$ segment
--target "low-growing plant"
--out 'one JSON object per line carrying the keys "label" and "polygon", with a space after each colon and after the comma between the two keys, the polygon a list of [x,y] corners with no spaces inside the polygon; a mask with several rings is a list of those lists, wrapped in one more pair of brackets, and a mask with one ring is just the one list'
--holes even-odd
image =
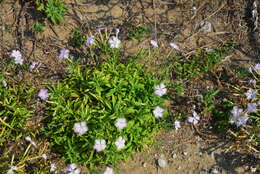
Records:
{"label": "low-growing plant", "polygon": [[[29,119],[31,119],[32,113],[29,107],[29,104],[35,91],[36,88],[30,87],[26,84],[21,82],[17,84],[12,84],[11,82],[7,81],[0,75],[0,83],[1,81],[0,88],[0,147],[1,151],[0,160],[1,161],[6,158],[10,158],[10,154],[16,153],[9,147],[12,145],[24,136],[28,134],[31,131],[26,128],[26,124]],[[7,167],[8,163],[1,162],[0,167],[0,172],[2,172],[1,169]]]}
{"label": "low-growing plant", "polygon": [[70,33],[69,41],[69,45],[70,45],[74,47],[79,47],[83,45],[85,41],[85,38],[83,32],[78,28],[73,29]]}
{"label": "low-growing plant", "polygon": [[46,14],[47,18],[54,24],[57,24],[64,21],[64,17],[65,13],[67,10],[65,7],[64,2],[61,0],[36,0],[35,2],[37,9],[37,10],[42,11]]}
{"label": "low-growing plant", "polygon": [[180,56],[175,57],[175,58],[170,61],[171,63],[172,75],[174,78],[181,79],[186,78],[184,79],[194,78],[200,76],[204,73],[213,70],[214,66],[221,62],[225,54],[227,54],[228,50],[229,47],[223,47],[221,48],[209,51],[200,51],[195,54],[187,59],[184,58]]}
{"label": "low-growing plant", "polygon": [[130,32],[128,35],[128,39],[138,39],[138,40],[142,38],[144,34],[148,32],[148,27],[144,25],[139,25],[141,26],[134,27]]}
{"label": "low-growing plant", "polygon": [[32,26],[32,30],[35,34],[40,33],[44,31],[43,26],[44,28],[44,24],[37,22]]}
{"label": "low-growing plant", "polygon": [[[119,160],[125,160],[136,150],[141,148],[148,143],[158,130],[162,124],[162,120],[153,115],[157,106],[159,106],[157,111],[166,113],[162,109],[164,105],[162,97],[155,95],[154,87],[160,83],[151,75],[145,71],[144,67],[133,61],[127,64],[123,64],[117,61],[108,58],[96,69],[92,70],[83,66],[79,66],[75,61],[70,68],[71,73],[62,81],[57,84],[50,87],[50,96],[48,102],[48,109],[49,113],[46,117],[44,130],[41,132],[49,139],[54,151],[61,153],[63,161],[86,164],[92,168],[99,165],[116,165]],[[115,143],[121,140],[122,149]],[[83,131],[79,133],[77,129],[80,124]],[[97,146],[103,147],[98,150]]]}

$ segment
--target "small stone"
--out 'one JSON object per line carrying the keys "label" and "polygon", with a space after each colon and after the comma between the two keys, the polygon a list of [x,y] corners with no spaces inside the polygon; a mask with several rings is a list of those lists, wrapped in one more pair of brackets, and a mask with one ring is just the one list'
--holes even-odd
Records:
{"label": "small stone", "polygon": [[239,174],[241,174],[245,173],[245,168],[243,167],[239,167],[234,170]]}
{"label": "small stone", "polygon": [[201,29],[205,31],[206,32],[211,32],[212,30],[212,24],[210,22],[206,21],[202,21],[199,25],[200,25]]}
{"label": "small stone", "polygon": [[176,156],[178,155],[174,154],[173,153],[172,158],[176,159],[178,157]]}
{"label": "small stone", "polygon": [[159,160],[158,158],[158,163],[159,167],[164,168],[167,166],[167,161],[164,159],[160,158]]}
{"label": "small stone", "polygon": [[255,173],[257,169],[258,168],[251,167],[250,170],[251,172]]}
{"label": "small stone", "polygon": [[187,156],[188,153],[187,152],[183,152],[183,155]]}
{"label": "small stone", "polygon": [[218,174],[220,172],[218,170],[214,168],[215,169],[210,170],[210,174]]}
{"label": "small stone", "polygon": [[144,161],[142,165],[145,169],[147,167],[147,163],[145,162]]}

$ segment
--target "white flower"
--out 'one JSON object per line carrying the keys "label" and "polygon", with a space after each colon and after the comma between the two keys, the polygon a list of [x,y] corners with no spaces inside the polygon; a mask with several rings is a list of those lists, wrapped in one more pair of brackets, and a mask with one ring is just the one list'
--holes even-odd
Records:
{"label": "white flower", "polygon": [[160,118],[164,116],[163,115],[164,109],[159,106],[158,106],[153,110],[153,114],[156,118]]}
{"label": "white flower", "polygon": [[159,47],[157,41],[153,40],[151,40],[150,43],[152,46],[158,48]]}
{"label": "white flower", "polygon": [[68,173],[69,174],[80,174],[80,170],[75,163],[73,163],[69,165],[66,169],[66,170]]}
{"label": "white flower", "polygon": [[180,121],[176,120],[174,123],[175,127],[175,130],[177,130],[181,128]]}
{"label": "white flower", "polygon": [[236,124],[237,127],[241,126],[245,126],[247,122],[248,118],[246,114],[246,113],[243,112],[243,109],[241,109],[236,106],[235,105],[231,111],[232,115],[230,122],[232,124]]}
{"label": "white flower", "polygon": [[58,57],[60,59],[67,59],[69,56],[70,50],[66,49],[62,49],[61,48],[60,53]]}
{"label": "white flower", "polygon": [[23,59],[20,51],[18,50],[13,50],[11,54],[11,57],[15,58],[14,61],[15,59],[15,64],[19,64],[22,65],[24,60]]}
{"label": "white flower", "polygon": [[85,41],[85,45],[88,46],[92,45],[94,43],[95,39],[96,38],[92,35],[89,35],[87,41]]}
{"label": "white flower", "polygon": [[25,139],[27,141],[31,143],[29,144],[32,144],[36,149],[37,146],[35,142],[33,141],[32,140],[29,136],[26,136]]}
{"label": "white flower", "polygon": [[113,169],[109,167],[107,167],[103,174],[113,174]]}
{"label": "white flower", "polygon": [[120,130],[121,130],[126,127],[127,127],[127,120],[124,118],[117,118],[116,121],[115,126]]}
{"label": "white flower", "polygon": [[176,50],[179,51],[180,51],[180,47],[174,43],[170,43],[171,48]]}
{"label": "white flower", "polygon": [[200,117],[194,110],[193,113],[193,117],[188,117],[187,121],[190,123],[195,124],[193,125],[197,124],[200,119]]}
{"label": "white flower", "polygon": [[5,87],[7,87],[7,83],[6,80],[3,80],[2,82],[2,86]]}
{"label": "white flower", "polygon": [[160,85],[156,85],[154,88],[155,92],[154,90],[155,95],[160,96],[160,97],[166,94],[167,90],[166,86],[162,83]]}
{"label": "white flower", "polygon": [[116,145],[118,150],[120,150],[125,147],[125,138],[124,140],[121,136],[116,140],[115,145]]}
{"label": "white flower", "polygon": [[14,171],[17,171],[19,169],[15,166],[11,166],[9,170],[8,170],[6,174],[14,174]]}
{"label": "white flower", "polygon": [[113,36],[112,35],[112,39],[111,37],[108,42],[111,48],[119,48],[121,43],[121,42],[117,37]]}
{"label": "white flower", "polygon": [[82,122],[74,123],[74,127],[73,128],[74,132],[80,135],[81,135],[85,134],[88,130],[88,129],[87,125],[85,121]]}
{"label": "white flower", "polygon": [[50,172],[55,172],[57,170],[57,166],[56,165],[52,163],[51,165]]}
{"label": "white flower", "polygon": [[93,148],[98,152],[103,151],[106,147],[106,141],[103,139],[98,139],[94,141],[96,142],[95,143]]}
{"label": "white flower", "polygon": [[259,91],[249,88],[247,92],[244,94],[246,95],[248,100],[253,99],[251,100],[255,99],[258,92]]}
{"label": "white flower", "polygon": [[247,106],[247,112],[249,113],[253,112],[257,112],[257,104],[255,103],[248,103]]}
{"label": "white flower", "polygon": [[41,100],[45,100],[49,97],[48,90],[47,89],[40,89],[39,94],[38,92],[38,96]]}

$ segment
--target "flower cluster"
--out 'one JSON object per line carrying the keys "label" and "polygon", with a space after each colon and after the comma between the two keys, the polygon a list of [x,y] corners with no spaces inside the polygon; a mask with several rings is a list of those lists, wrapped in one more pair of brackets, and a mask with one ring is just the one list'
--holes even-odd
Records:
{"label": "flower cluster", "polygon": [[24,65],[23,64],[24,59],[23,59],[20,51],[18,50],[13,50],[11,53],[11,57],[13,57],[15,61],[15,65],[16,64]]}

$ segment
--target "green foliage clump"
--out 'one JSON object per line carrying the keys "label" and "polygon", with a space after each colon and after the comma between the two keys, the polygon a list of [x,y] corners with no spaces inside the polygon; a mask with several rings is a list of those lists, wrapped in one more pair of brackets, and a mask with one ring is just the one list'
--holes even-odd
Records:
{"label": "green foliage clump", "polygon": [[84,34],[82,32],[79,28],[76,28],[72,30],[70,34],[69,40],[69,44],[74,47],[79,47],[83,45],[85,40]]}
{"label": "green foliage clump", "polygon": [[[5,87],[1,85],[0,86],[0,147],[4,145],[5,145],[6,142],[11,140],[15,140],[22,136],[25,131],[25,125],[27,120],[31,117],[32,113],[32,111],[30,111],[26,105],[30,101],[30,97],[33,93],[34,92],[34,88],[30,88],[26,85],[25,84],[21,84],[13,85],[9,84]],[[2,82],[1,78],[0,82]]]}
{"label": "green foliage clump", "polygon": [[226,48],[221,48],[216,50],[208,51],[201,51],[199,52],[195,55],[187,59],[184,59],[180,56],[173,59],[171,63],[172,72],[173,76],[179,79],[184,78],[188,79],[190,78],[194,78],[200,76],[204,73],[213,70],[214,66],[219,63],[220,63],[223,58],[223,57],[227,52]]}
{"label": "green foliage clump", "polygon": [[138,39],[138,40],[142,38],[144,34],[148,32],[148,27],[144,25],[139,25],[141,26],[134,27],[130,32],[128,36],[128,39]]}
{"label": "green foliage clump", "polygon": [[57,24],[64,21],[64,17],[65,13],[67,10],[65,7],[64,2],[61,0],[50,0],[44,1],[40,0],[36,0],[35,2],[37,9],[37,10],[42,11],[46,14],[47,18],[54,24]]}
{"label": "green foliage clump", "polygon": [[[134,62],[126,64],[118,63],[120,62],[107,60],[101,64],[99,68],[93,70],[81,67],[77,64],[73,64],[71,68],[71,74],[61,82],[54,86],[50,87],[50,94],[48,110],[49,114],[46,118],[46,126],[43,132],[45,136],[49,137],[51,144],[55,151],[61,153],[65,161],[86,164],[92,168],[97,165],[116,165],[119,160],[124,160],[131,155],[133,151],[141,148],[148,143],[161,126],[162,121],[153,115],[153,109],[157,106],[163,107],[163,99],[154,94],[154,86],[159,83],[154,77],[145,71],[143,66],[139,65]],[[82,135],[77,134],[73,131],[74,123],[86,121],[88,127],[88,131]],[[106,142],[106,147],[104,151],[98,152],[93,149],[94,144],[96,139],[104,139]],[[127,121],[127,127],[119,131],[115,125],[117,118],[125,118]],[[126,141],[125,147],[121,150],[118,150],[114,143],[121,135]]]}

